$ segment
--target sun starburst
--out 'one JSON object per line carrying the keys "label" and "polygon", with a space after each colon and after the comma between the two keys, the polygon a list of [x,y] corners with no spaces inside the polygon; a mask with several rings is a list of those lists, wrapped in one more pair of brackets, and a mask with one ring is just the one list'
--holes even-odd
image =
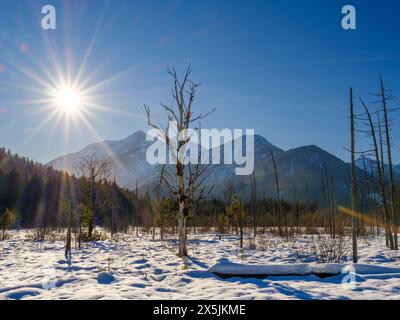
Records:
{"label": "sun starburst", "polygon": [[83,93],[77,88],[70,86],[63,86],[51,91],[50,95],[54,100],[53,104],[56,109],[60,112],[67,115],[74,116],[85,107],[85,101]]}

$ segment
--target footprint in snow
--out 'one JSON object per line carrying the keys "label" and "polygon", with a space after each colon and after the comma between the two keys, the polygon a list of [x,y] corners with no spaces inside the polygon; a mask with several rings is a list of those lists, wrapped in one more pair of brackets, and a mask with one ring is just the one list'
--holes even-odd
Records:
{"label": "footprint in snow", "polygon": [[134,283],[129,286],[131,286],[137,288],[145,288],[146,286],[146,284],[138,283]]}
{"label": "footprint in snow", "polygon": [[167,277],[167,275],[166,274],[162,274],[160,275],[151,275],[150,278],[155,281],[160,282],[166,279]]}
{"label": "footprint in snow", "polygon": [[17,290],[19,291],[15,291],[6,295],[8,299],[19,300],[27,296],[34,296],[39,295],[39,293],[38,291],[28,290]]}
{"label": "footprint in snow", "polygon": [[153,272],[155,275],[159,275],[165,273],[165,271],[163,269],[157,268],[156,269],[155,268]]}
{"label": "footprint in snow", "polygon": [[110,284],[116,281],[115,277],[110,273],[108,272],[100,272],[97,277],[97,280],[99,284]]}
{"label": "footprint in snow", "polygon": [[147,262],[148,260],[144,258],[140,259],[138,259],[130,263],[133,264],[143,264]]}
{"label": "footprint in snow", "polygon": [[188,284],[192,282],[192,279],[183,277],[181,280],[181,282]]}

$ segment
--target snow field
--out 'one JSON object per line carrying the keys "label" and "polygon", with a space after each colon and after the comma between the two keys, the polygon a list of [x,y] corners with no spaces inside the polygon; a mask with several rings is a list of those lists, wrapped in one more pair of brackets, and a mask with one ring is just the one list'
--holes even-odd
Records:
{"label": "snow field", "polygon": [[293,240],[287,240],[265,235],[257,241],[255,246],[246,240],[243,250],[238,248],[238,238],[234,235],[226,235],[221,238],[214,234],[189,234],[189,257],[185,262],[175,254],[177,250],[175,241],[152,240],[151,235],[142,235],[138,238],[134,235],[118,235],[117,239],[83,244],[82,250],[73,250],[71,262],[64,258],[64,243],[58,240],[51,242],[35,242],[26,239],[25,231],[12,232],[11,240],[0,241],[0,299],[209,299],[400,299],[400,274],[378,269],[370,266],[390,267],[400,269],[400,255],[389,251],[385,247],[384,238],[364,238],[359,241],[360,264],[368,266],[357,269],[356,283],[352,286],[342,283],[346,273],[324,278],[312,275],[293,276],[289,275],[271,276],[263,279],[238,277],[222,279],[208,270],[217,263],[225,265],[229,263],[252,265],[267,265],[282,266],[282,270],[293,268],[288,265],[299,263],[299,246],[307,246],[310,241],[310,235]]}

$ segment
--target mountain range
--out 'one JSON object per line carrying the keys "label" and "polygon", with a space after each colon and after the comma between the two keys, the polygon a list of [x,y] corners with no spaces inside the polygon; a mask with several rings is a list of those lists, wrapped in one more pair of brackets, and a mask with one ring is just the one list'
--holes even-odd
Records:
{"label": "mountain range", "polygon": [[[364,170],[365,167],[366,171],[371,172],[371,169],[374,174],[378,173],[377,172],[377,165],[376,160],[373,159],[369,157],[365,156],[366,157],[360,157],[356,160],[356,164],[360,169]],[[393,171],[394,177],[398,179],[400,176],[400,164],[396,164],[398,165],[393,165]],[[384,166],[385,175],[386,179],[388,177],[389,167],[389,166],[386,162]]]}
{"label": "mountain range", "polygon": [[[329,177],[333,177],[335,196],[338,203],[347,204],[350,191],[350,165],[326,151],[314,145],[304,146],[288,150],[284,150],[274,145],[260,135],[256,135],[254,141],[255,172],[257,191],[258,196],[274,197],[276,193],[275,184],[275,174],[272,159],[268,150],[272,151],[275,157],[279,178],[282,197],[287,200],[304,199],[311,201],[322,201],[322,172],[326,170]],[[117,183],[132,190],[137,185],[142,190],[146,189],[151,192],[159,180],[160,165],[150,165],[146,159],[146,149],[152,142],[146,141],[146,134],[142,131],[138,131],[124,139],[116,141],[105,141],[91,144],[76,153],[67,154],[53,160],[47,164],[56,169],[74,173],[77,164],[82,157],[96,153],[97,159],[113,161],[114,169]],[[213,186],[213,196],[219,196],[231,186],[245,195],[250,195],[250,176],[235,176],[236,165],[211,164],[206,172],[207,178],[205,183]],[[358,159],[359,167],[356,173],[362,178],[361,163]],[[219,151],[223,154],[223,145]]]}

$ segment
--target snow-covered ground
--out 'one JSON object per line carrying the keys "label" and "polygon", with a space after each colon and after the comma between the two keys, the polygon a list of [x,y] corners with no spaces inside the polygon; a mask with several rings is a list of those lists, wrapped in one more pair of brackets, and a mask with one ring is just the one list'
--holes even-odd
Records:
{"label": "snow-covered ground", "polygon": [[[85,244],[81,250],[73,250],[71,264],[64,257],[63,241],[59,241],[38,243],[27,239],[25,231],[13,232],[10,240],[0,241],[0,299],[400,299],[400,274],[367,274],[357,275],[355,285],[342,284],[343,277],[349,277],[346,273],[322,279],[314,275],[300,276],[274,276],[263,279],[249,278],[237,278],[221,279],[208,271],[215,263],[228,262],[247,264],[285,264],[303,262],[308,259],[304,253],[309,244],[310,236],[303,236],[299,239],[289,241],[271,236],[264,236],[257,241],[255,245],[245,240],[245,249],[239,250],[236,236],[232,235],[223,236],[221,240],[215,234],[189,235],[189,251],[190,257],[185,263],[176,254],[174,243],[157,240],[152,240],[151,236],[143,235],[139,238],[134,235],[118,235],[117,240],[108,240]],[[360,263],[391,267],[400,267],[400,255],[389,251],[385,247],[383,238],[370,238],[360,239],[359,244]]]}

